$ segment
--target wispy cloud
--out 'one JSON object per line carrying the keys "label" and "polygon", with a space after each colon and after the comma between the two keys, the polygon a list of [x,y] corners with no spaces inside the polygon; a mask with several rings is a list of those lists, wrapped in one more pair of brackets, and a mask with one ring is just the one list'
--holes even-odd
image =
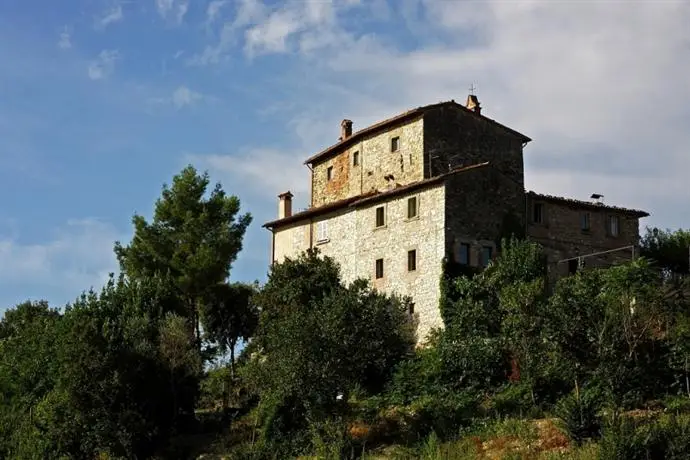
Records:
{"label": "wispy cloud", "polygon": [[205,100],[208,101],[214,100],[214,98],[203,94],[199,92],[192,90],[186,86],[182,85],[176,88],[169,96],[162,97],[150,98],[149,102],[153,104],[164,105],[171,105],[177,109],[193,106],[200,102]]}
{"label": "wispy cloud", "polygon": [[95,24],[96,29],[105,29],[109,25],[120,21],[124,18],[123,10],[121,5],[117,5],[103,14],[102,16],[96,19]]}
{"label": "wispy cloud", "polygon": [[189,4],[189,0],[155,0],[157,11],[161,17],[178,25],[182,23],[188,11]]}
{"label": "wispy cloud", "polygon": [[67,28],[66,28],[59,34],[59,39],[57,44],[58,48],[65,50],[65,49],[69,49],[72,47],[71,36],[71,30]]}
{"label": "wispy cloud", "polygon": [[211,25],[218,17],[221,10],[228,2],[228,0],[212,0],[208,5],[206,15],[206,26]]}
{"label": "wispy cloud", "polygon": [[114,72],[116,61],[121,58],[119,51],[115,50],[102,50],[97,58],[90,63],[88,67],[88,77],[92,80],[98,80],[106,78]]}
{"label": "wispy cloud", "polygon": [[93,287],[98,290],[108,278],[109,273],[117,271],[117,264],[113,252],[114,241],[125,239],[112,226],[105,222],[89,218],[69,221],[63,226],[56,229],[51,240],[43,243],[24,244],[13,234],[0,234],[0,258],[3,262],[0,266],[0,287],[21,286],[30,280],[31,286],[24,286],[23,298],[0,296],[0,309],[11,306],[27,299],[47,299],[56,302],[58,306],[74,299],[83,291]]}

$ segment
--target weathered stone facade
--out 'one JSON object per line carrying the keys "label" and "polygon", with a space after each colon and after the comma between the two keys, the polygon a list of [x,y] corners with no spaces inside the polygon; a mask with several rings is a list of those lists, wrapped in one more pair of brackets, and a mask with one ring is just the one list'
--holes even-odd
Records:
{"label": "weathered stone facade", "polygon": [[[414,304],[414,313],[419,320],[418,337],[425,337],[432,327],[442,327],[438,305],[439,299],[438,285],[442,271],[442,261],[444,256],[445,196],[445,187],[442,182],[417,190],[360,200],[341,210],[294,223],[274,230],[274,262],[280,262],[286,257],[294,256],[311,247],[316,247],[323,255],[332,257],[340,264],[343,280],[350,283],[358,278],[368,279],[377,290],[412,297]],[[409,198],[416,199],[417,215],[412,218],[407,218]],[[376,227],[376,209],[384,208],[384,226]],[[408,270],[408,251],[415,251],[415,270]],[[376,262],[379,258],[383,260],[383,275],[380,279],[376,277]]]}
{"label": "weathered stone facade", "polygon": [[[319,206],[350,197],[377,190],[385,190],[390,186],[396,184],[405,185],[423,179],[423,118],[420,116],[414,119],[400,123],[383,132],[367,136],[325,160],[312,165],[312,206]],[[392,138],[398,138],[397,151],[391,151]],[[355,165],[355,155],[358,159]]]}
{"label": "weathered stone facade", "polygon": [[418,339],[423,342],[431,328],[441,327],[439,285],[444,257],[457,263],[481,267],[496,255],[501,238],[513,234],[526,236],[544,246],[552,278],[572,273],[574,264],[569,259],[605,251],[616,250],[585,259],[585,267],[602,266],[630,259],[633,252],[617,249],[638,245],[639,219],[648,213],[524,192],[523,149],[529,138],[481,115],[477,97],[470,97],[466,108],[452,101],[414,109],[352,134],[350,120],[343,120],[340,142],[311,157],[306,163],[312,167],[311,207],[302,213],[290,214],[291,194],[281,194],[280,219],[265,224],[273,233],[272,261],[277,262],[313,247],[340,263],[344,281],[350,282],[357,278],[369,279],[377,290],[412,297],[418,322]]}
{"label": "weathered stone facade", "polygon": [[[530,239],[541,244],[546,254],[549,272],[552,278],[563,276],[582,268],[603,267],[618,263],[630,261],[635,255],[636,248],[639,242],[639,218],[648,215],[645,212],[606,206],[590,202],[585,202],[531,193],[526,193],[528,216],[527,234]],[[616,229],[611,229],[611,219],[617,219]],[[582,266],[578,266],[577,256],[586,256],[581,260]]]}

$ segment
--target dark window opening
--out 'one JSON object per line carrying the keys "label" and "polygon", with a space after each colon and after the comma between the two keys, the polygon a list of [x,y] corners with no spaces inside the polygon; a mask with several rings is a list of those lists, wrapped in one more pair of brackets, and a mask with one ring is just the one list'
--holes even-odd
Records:
{"label": "dark window opening", "polygon": [[408,306],[408,311],[409,315],[414,315],[414,311],[415,305],[414,303],[410,303]]}
{"label": "dark window opening", "polygon": [[383,259],[377,259],[375,265],[375,273],[376,279],[378,279],[383,278],[384,274],[384,270]]}
{"label": "dark window opening", "polygon": [[416,197],[412,197],[408,199],[408,220],[417,216],[417,199]]}
{"label": "dark window opening", "polygon": [[458,262],[461,264],[465,265],[469,265],[470,259],[470,245],[466,243],[461,243],[459,247],[459,253]]}
{"label": "dark window opening", "polygon": [[353,154],[353,166],[358,166],[359,164],[359,151],[355,151]]}
{"label": "dark window opening", "polygon": [[399,149],[400,144],[400,140],[398,136],[391,138],[391,152],[397,152]]}
{"label": "dark window opening", "polygon": [[544,207],[543,203],[535,203],[533,206],[533,222],[536,223],[543,223],[543,213]]}
{"label": "dark window opening", "polygon": [[377,208],[376,209],[376,227],[381,227],[385,225],[385,214],[384,207],[382,206]]}
{"label": "dark window opening", "polygon": [[583,213],[581,216],[581,230],[585,231],[589,231],[590,229],[590,213]]}
{"label": "dark window opening", "polygon": [[571,274],[575,274],[578,270],[579,264],[577,259],[572,259],[568,261],[568,273]]}
{"label": "dark window opening", "polygon": [[416,269],[416,250],[412,250],[408,251],[408,271],[415,271]]}
{"label": "dark window opening", "polygon": [[493,248],[491,247],[486,246],[482,247],[482,260],[481,262],[483,267],[489,266],[488,265],[491,260],[493,252]]}
{"label": "dark window opening", "polygon": [[329,181],[332,179],[333,175],[333,168],[334,167],[330,166],[327,169],[326,174],[327,172],[327,180]]}

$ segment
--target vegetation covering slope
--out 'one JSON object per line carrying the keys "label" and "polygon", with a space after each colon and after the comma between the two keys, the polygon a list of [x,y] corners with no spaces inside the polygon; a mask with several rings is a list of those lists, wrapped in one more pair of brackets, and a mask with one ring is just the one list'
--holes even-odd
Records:
{"label": "vegetation covering slope", "polygon": [[28,301],[7,310],[0,323],[0,458],[193,458],[200,455],[244,459],[325,458],[686,458],[690,448],[690,280],[687,273],[690,232],[649,229],[642,239],[643,258],[604,270],[588,270],[546,286],[543,253],[538,245],[514,238],[501,241],[502,254],[482,273],[467,273],[449,264],[440,284],[444,329],[434,332],[425,347],[415,348],[415,318],[408,314],[408,299],[378,293],[364,280],[343,284],[337,263],[313,250],[273,266],[264,286],[233,283],[229,277],[252,217],[240,213],[240,200],[225,193],[219,185],[210,190],[208,176],[188,166],[164,188],[150,223],[136,215],[132,242],[114,246],[122,271],[99,292],[87,291],[71,304],[57,310],[44,301]]}

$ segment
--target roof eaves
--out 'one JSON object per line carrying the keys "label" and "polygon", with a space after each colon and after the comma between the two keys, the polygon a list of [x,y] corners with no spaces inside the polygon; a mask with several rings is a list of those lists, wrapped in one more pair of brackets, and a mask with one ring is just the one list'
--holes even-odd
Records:
{"label": "roof eaves", "polygon": [[545,194],[537,193],[533,191],[528,191],[527,195],[540,199],[550,201],[554,201],[566,204],[594,209],[601,209],[615,211],[641,218],[642,217],[648,217],[650,214],[646,211],[603,204],[599,204],[576,199]]}

